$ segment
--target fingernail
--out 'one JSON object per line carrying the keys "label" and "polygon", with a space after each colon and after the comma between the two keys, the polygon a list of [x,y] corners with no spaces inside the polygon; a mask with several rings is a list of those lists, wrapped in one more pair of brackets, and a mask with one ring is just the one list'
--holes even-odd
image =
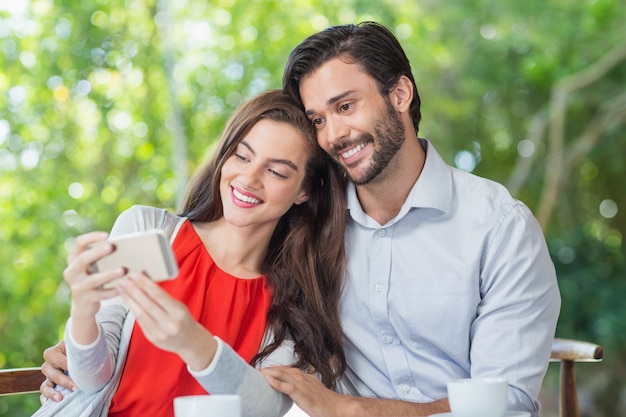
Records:
{"label": "fingernail", "polygon": [[53,394],[54,401],[59,402],[61,399],[60,395],[55,394],[54,396]]}

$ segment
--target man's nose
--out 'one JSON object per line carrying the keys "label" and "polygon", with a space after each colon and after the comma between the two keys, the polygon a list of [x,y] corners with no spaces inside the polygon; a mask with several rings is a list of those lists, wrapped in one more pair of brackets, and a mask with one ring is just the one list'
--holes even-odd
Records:
{"label": "man's nose", "polygon": [[341,118],[341,117],[335,115],[327,118],[326,123],[326,139],[328,143],[329,147],[331,147],[339,143],[348,136],[349,130],[347,126]]}

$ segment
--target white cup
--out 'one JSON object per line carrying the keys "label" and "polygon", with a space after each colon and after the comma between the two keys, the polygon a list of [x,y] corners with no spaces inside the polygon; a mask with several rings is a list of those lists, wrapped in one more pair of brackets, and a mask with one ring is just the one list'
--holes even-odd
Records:
{"label": "white cup", "polygon": [[506,379],[498,378],[476,378],[474,379],[461,379],[448,382],[447,386],[449,403],[454,417],[504,417],[507,401],[508,385]]}
{"label": "white cup", "polygon": [[235,395],[193,395],[191,396],[183,396],[174,398],[174,411],[175,417],[241,417],[241,400],[239,396]]}

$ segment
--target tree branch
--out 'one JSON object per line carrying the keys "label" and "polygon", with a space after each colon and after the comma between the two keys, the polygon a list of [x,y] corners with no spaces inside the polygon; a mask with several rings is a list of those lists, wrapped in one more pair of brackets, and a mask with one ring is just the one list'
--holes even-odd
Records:
{"label": "tree branch", "polygon": [[[550,121],[548,141],[548,152],[546,160],[546,169],[544,177],[544,185],[537,212],[537,218],[542,227],[546,230],[550,218],[558,199],[561,183],[567,171],[571,170],[571,164],[565,167],[564,162],[565,125],[568,99],[572,93],[589,85],[601,78],[615,66],[626,59],[626,41],[611,50],[603,56],[594,64],[582,71],[558,82],[552,89],[550,108]],[[601,134],[606,128],[606,124],[601,124],[600,130],[595,133],[597,139],[585,139],[584,143],[597,143]],[[579,143],[584,134],[573,143]]]}
{"label": "tree branch", "polygon": [[530,173],[533,164],[538,154],[539,145],[544,138],[549,119],[545,111],[540,111],[532,119],[526,140],[529,140],[533,145],[535,150],[531,155],[527,156],[518,155],[515,165],[505,185],[512,195],[517,195],[518,191],[526,181]]}

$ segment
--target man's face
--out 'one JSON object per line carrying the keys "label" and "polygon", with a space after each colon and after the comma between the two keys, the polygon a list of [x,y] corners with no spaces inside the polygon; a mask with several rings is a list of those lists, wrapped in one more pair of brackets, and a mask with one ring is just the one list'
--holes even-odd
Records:
{"label": "man's face", "polygon": [[318,143],[327,152],[344,168],[354,183],[360,185],[372,182],[383,172],[403,144],[405,136],[405,131],[398,113],[387,98],[380,95],[376,81],[364,72],[359,65],[344,62],[337,57],[328,61],[308,76],[303,79],[300,85],[300,95],[307,115],[316,128]]}

